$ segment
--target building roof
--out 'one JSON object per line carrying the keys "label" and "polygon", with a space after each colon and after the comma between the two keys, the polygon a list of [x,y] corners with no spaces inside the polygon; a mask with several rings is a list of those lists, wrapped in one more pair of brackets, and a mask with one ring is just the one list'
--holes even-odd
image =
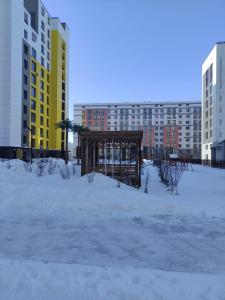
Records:
{"label": "building roof", "polygon": [[152,101],[134,102],[121,102],[123,101],[117,102],[108,102],[100,103],[102,102],[95,103],[97,102],[90,103],[92,102],[86,103],[80,103],[82,102],[76,103],[74,105],[75,107],[80,106],[110,106],[119,105],[117,106],[126,105],[168,105],[187,104],[196,104],[201,105],[201,101],[200,100],[198,101],[164,101],[166,102],[160,101]]}

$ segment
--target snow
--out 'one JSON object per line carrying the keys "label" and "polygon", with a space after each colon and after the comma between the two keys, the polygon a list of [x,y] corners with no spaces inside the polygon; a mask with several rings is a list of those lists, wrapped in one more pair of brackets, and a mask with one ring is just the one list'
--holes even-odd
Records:
{"label": "snow", "polygon": [[[21,161],[10,161],[11,168],[7,168],[7,162],[0,164],[0,299],[9,300],[32,300],[50,299],[68,300],[72,299],[91,300],[116,299],[155,300],[225,300],[225,171],[201,166],[193,166],[193,170],[185,171],[178,187],[179,195],[170,194],[159,180],[156,169],[151,164],[147,167],[150,173],[149,193],[145,194],[143,189],[138,190],[122,184],[119,189],[115,180],[100,174],[95,174],[93,183],[88,183],[88,177],[79,177],[79,166],[76,167],[76,175],[71,175],[69,180],[62,179],[57,167],[55,174],[37,177],[34,168],[32,173],[26,172]],[[58,161],[58,165],[63,165],[62,161]]]}

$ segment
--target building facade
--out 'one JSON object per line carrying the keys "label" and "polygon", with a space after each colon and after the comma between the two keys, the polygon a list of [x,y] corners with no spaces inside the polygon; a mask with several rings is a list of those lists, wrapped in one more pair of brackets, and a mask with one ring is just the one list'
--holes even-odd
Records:
{"label": "building facade", "polygon": [[216,44],[204,62],[202,66],[202,159],[207,160],[225,160],[224,149],[220,146],[224,143],[225,137],[225,42],[221,42]]}
{"label": "building facade", "polygon": [[68,55],[69,29],[65,23],[61,23],[58,18],[52,18],[40,0],[0,0],[0,58],[0,157],[23,157],[26,153],[28,148],[32,146],[35,152],[42,152],[51,151],[58,152],[64,149],[65,133],[59,129],[55,130],[55,123],[66,119],[68,111]]}
{"label": "building facade", "polygon": [[[74,105],[74,122],[87,127],[92,130],[112,131],[143,130],[143,149],[144,155],[150,158],[161,157],[167,157],[172,153],[181,158],[186,158],[201,159],[201,103],[189,101],[187,102],[154,102],[132,103],[117,103],[91,104],[78,104]],[[77,144],[77,138],[75,135],[74,140],[75,147]]]}

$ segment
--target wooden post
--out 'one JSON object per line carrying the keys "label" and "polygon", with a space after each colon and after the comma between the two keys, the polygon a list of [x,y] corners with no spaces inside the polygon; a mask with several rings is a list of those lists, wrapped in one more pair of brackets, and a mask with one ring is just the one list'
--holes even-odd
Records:
{"label": "wooden post", "polygon": [[86,137],[85,142],[85,174],[89,173],[88,172],[89,162],[89,151],[88,147],[89,147],[88,143],[88,139]]}

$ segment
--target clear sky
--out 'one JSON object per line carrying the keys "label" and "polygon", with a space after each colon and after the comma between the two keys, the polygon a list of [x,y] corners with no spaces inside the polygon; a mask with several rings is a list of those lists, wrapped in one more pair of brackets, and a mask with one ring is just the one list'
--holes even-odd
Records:
{"label": "clear sky", "polygon": [[200,100],[201,94],[201,66],[203,61],[216,42],[225,40],[225,0],[63,0],[43,0],[51,16],[58,16],[62,21],[67,23],[70,29],[70,117],[72,117],[72,104],[78,102],[142,101],[153,100]]}

